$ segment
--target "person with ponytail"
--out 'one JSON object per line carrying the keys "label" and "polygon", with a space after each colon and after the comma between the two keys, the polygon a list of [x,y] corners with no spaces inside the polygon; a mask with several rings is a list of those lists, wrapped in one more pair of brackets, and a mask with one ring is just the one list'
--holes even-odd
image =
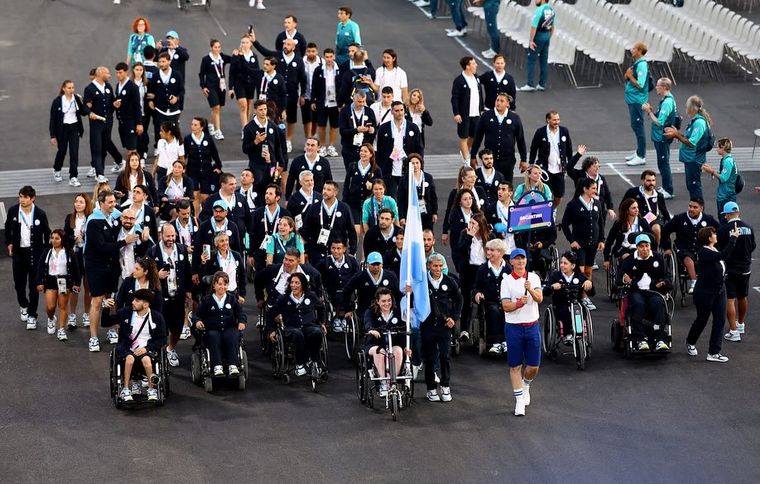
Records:
{"label": "person with ponytail", "polygon": [[710,115],[704,108],[704,103],[700,97],[693,95],[687,99],[686,106],[687,113],[692,119],[683,134],[673,127],[666,127],[664,132],[667,139],[678,139],[681,143],[679,150],[679,161],[684,162],[686,187],[691,198],[703,198],[701,177],[702,167],[706,161],[706,153],[711,150],[714,141],[711,129],[712,119]]}

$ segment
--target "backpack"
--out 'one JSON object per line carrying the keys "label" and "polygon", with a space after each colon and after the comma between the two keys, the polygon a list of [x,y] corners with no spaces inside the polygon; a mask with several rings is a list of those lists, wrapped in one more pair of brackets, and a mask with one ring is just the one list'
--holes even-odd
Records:
{"label": "backpack", "polygon": [[651,74],[651,71],[648,71],[647,78],[647,83],[646,87],[648,92],[650,92],[654,90],[656,85],[654,80]]}
{"label": "backpack", "polygon": [[737,172],[736,176],[734,189],[736,194],[740,194],[743,190],[745,183],[743,176],[739,173],[735,165],[735,169]]}
{"label": "backpack", "polygon": [[361,81],[361,76],[369,74],[365,67],[361,72],[355,71],[351,71],[352,75],[351,86],[352,86],[351,95],[353,96],[354,93],[359,90],[365,92],[366,96],[366,102],[368,107],[375,102],[375,93],[371,87]]}
{"label": "backpack", "polygon": [[705,120],[707,128],[705,132],[698,142],[695,150],[697,154],[703,154],[711,151],[715,143],[715,138],[713,133],[709,125]]}

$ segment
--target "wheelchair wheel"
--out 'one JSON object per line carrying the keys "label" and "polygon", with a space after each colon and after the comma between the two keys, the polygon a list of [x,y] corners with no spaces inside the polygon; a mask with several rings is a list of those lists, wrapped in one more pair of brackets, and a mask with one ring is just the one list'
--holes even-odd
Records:
{"label": "wheelchair wheel", "polygon": [[322,333],[322,345],[320,351],[319,373],[320,372],[319,378],[322,383],[328,380],[328,364],[329,360],[328,353],[328,349],[327,332]]}
{"label": "wheelchair wheel", "polygon": [[238,377],[238,390],[245,390],[248,373],[248,368],[247,355],[244,349],[240,349],[240,359],[239,363],[241,367],[241,371]]}
{"label": "wheelchair wheel", "polygon": [[213,379],[211,375],[207,375],[204,379],[204,389],[207,393],[211,393],[213,390]]}
{"label": "wheelchair wheel", "polygon": [[557,247],[553,245],[549,247],[550,259],[550,273],[552,273],[560,270],[559,267],[559,253]]}
{"label": "wheelchair wheel", "polygon": [[352,314],[350,317],[346,317],[346,325],[344,335],[344,346],[346,357],[349,361],[353,361],[355,356],[356,349],[358,345],[358,337],[357,326],[355,317]]}
{"label": "wheelchair wheel", "polygon": [[556,341],[557,336],[556,327],[557,323],[553,309],[550,306],[545,309],[544,314],[544,318],[542,319],[541,338],[542,349],[545,356],[551,359],[555,358],[557,354],[556,347]]}
{"label": "wheelchair wheel", "polygon": [[614,256],[610,263],[610,269],[606,273],[606,287],[607,295],[610,301],[615,301],[616,297],[616,264]]}
{"label": "wheelchair wheel", "polygon": [[270,342],[267,337],[266,328],[266,316],[265,307],[260,311],[257,326],[259,331],[260,341],[260,346],[262,353],[268,355],[271,350],[271,346]]}
{"label": "wheelchair wheel", "polygon": [[[593,347],[593,341],[594,337],[593,328],[593,323],[591,313],[584,305],[583,309],[584,311],[584,315],[586,326],[586,333],[585,337],[588,348]],[[590,357],[590,352],[589,350],[587,358]]]}
{"label": "wheelchair wheel", "polygon": [[586,343],[584,338],[575,338],[575,346],[574,350],[577,368],[580,370],[585,370],[585,365],[587,357],[587,350]]}
{"label": "wheelchair wheel", "polygon": [[389,405],[393,421],[397,421],[398,417],[400,402],[400,395],[397,389],[391,392],[389,396]]}
{"label": "wheelchair wheel", "polygon": [[672,282],[672,287],[670,293],[672,298],[675,298],[677,293],[678,287],[678,280],[679,278],[677,261],[675,256],[672,252],[671,254],[665,257],[665,263],[666,273],[670,278]]}
{"label": "wheelchair wheel", "polygon": [[272,356],[273,375],[277,378],[284,378],[286,375],[286,368],[285,342],[281,329],[276,329],[276,341],[272,343],[272,351],[271,358]]}
{"label": "wheelchair wheel", "polygon": [[165,346],[160,352],[160,370],[159,375],[163,383],[166,396],[170,395],[171,389],[169,379],[170,370],[169,372],[168,353]]}
{"label": "wheelchair wheel", "polygon": [[356,387],[357,397],[361,403],[365,403],[367,400],[367,383],[365,379],[367,370],[366,363],[366,357],[362,351],[358,351],[356,357]]}
{"label": "wheelchair wheel", "polygon": [[194,352],[191,356],[191,378],[193,383],[197,385],[201,384],[202,377],[201,372],[201,360],[200,356],[198,352]]}
{"label": "wheelchair wheel", "polygon": [[115,407],[119,409],[123,407],[123,402],[120,401],[119,396],[121,390],[120,380],[121,374],[115,350],[111,350],[110,355],[111,362],[110,371],[110,394]]}

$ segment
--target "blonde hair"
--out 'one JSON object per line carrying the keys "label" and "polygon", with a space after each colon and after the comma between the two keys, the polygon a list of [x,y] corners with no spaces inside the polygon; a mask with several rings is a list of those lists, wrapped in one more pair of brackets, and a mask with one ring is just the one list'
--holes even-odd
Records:
{"label": "blonde hair", "polygon": [[[541,172],[543,171],[541,167],[536,164],[534,164],[529,166],[524,175],[524,182],[525,190],[528,191],[532,190],[532,183],[530,179],[530,174],[532,170],[537,169]],[[543,181],[540,176],[535,188],[536,191],[544,192],[544,185]]]}
{"label": "blonde hair", "polygon": [[97,208],[98,201],[98,196],[100,192],[105,190],[109,191],[113,191],[109,183],[110,182],[104,182],[100,183],[97,183],[93,191],[92,204],[93,209]]}
{"label": "blonde hair", "polygon": [[721,149],[727,153],[731,153],[732,149],[732,142],[730,138],[724,137],[719,139],[718,139],[716,143],[717,147]]}

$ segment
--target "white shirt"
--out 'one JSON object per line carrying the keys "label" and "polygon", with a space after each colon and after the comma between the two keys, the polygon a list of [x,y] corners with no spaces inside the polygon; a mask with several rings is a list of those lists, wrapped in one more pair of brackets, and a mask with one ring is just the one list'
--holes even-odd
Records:
{"label": "white shirt", "polygon": [[176,199],[184,197],[184,189],[183,180],[176,181],[172,176],[169,181],[166,188],[165,193],[170,199]]}
{"label": "white shirt", "polygon": [[494,110],[494,114],[496,115],[497,121],[500,124],[502,124],[507,116],[508,114],[508,109],[501,113],[501,114],[496,110]]}
{"label": "white shirt", "polygon": [[18,218],[20,225],[20,248],[27,248],[31,247],[31,228],[34,222],[34,207],[33,205],[28,215],[24,213],[23,209],[19,206]]}
{"label": "white shirt", "polygon": [[471,242],[470,251],[469,264],[479,266],[486,262],[484,247],[482,242],[483,241],[476,237],[473,237]]}
{"label": "white shirt", "polygon": [[170,170],[174,161],[178,160],[180,156],[184,157],[185,153],[184,146],[179,144],[177,137],[170,143],[163,139],[159,139],[155,154],[158,156],[158,167]]}
{"label": "white shirt", "polygon": [[[131,329],[130,340],[132,340],[131,349],[135,350],[139,348],[146,347],[148,342],[150,339],[150,331],[149,333],[151,322],[149,310],[145,316],[140,316],[135,312],[133,310],[131,321],[132,331]],[[148,321],[143,325],[144,318],[148,318]]]}
{"label": "white shirt", "polygon": [[65,96],[61,96],[62,104],[62,110],[64,114],[63,123],[66,124],[77,124],[77,118],[76,114],[78,109],[75,97],[73,95],[70,101]]}
{"label": "white shirt", "polygon": [[463,76],[470,90],[469,108],[468,117],[475,117],[480,116],[479,91],[479,85],[477,80],[475,76],[466,74],[463,72]]}
{"label": "white shirt", "polygon": [[[539,320],[539,305],[528,292],[528,303],[519,309],[514,311],[505,313],[505,321],[510,324],[531,323]],[[515,279],[513,273],[502,279],[500,290],[500,296],[502,300],[507,300],[511,302],[515,302],[526,295],[525,282],[525,276]],[[532,272],[527,272],[527,278],[533,288],[541,290],[541,282],[539,276]]]}
{"label": "white shirt", "polygon": [[325,83],[326,96],[325,105],[327,107],[337,107],[336,96],[336,69],[335,65],[331,68],[327,67],[326,62],[323,68]]}
{"label": "white shirt", "polygon": [[[82,216],[75,216],[75,225],[74,230],[75,236],[80,235],[83,240],[84,232],[84,222],[86,221],[86,217]],[[78,247],[82,247],[83,242],[77,242],[76,245]]]}
{"label": "white shirt", "polygon": [[392,120],[391,110],[391,106],[386,107],[382,106],[382,101],[377,101],[370,106],[370,109],[374,112],[378,127],[383,124]]}
{"label": "white shirt", "polygon": [[546,133],[548,143],[549,141],[550,148],[548,164],[549,173],[556,174],[561,172],[561,164],[559,146],[559,128],[557,128],[556,133],[551,130],[547,124]]}
{"label": "white shirt", "polygon": [[56,253],[55,249],[51,249],[48,260],[48,271],[50,276],[63,276],[67,275],[67,262],[66,251],[62,248]]}
{"label": "white shirt", "polygon": [[402,101],[402,89],[408,88],[408,81],[406,72],[401,67],[396,67],[389,70],[384,66],[376,70],[375,84],[379,85],[381,91],[384,86],[388,86],[393,87],[394,101]]}
{"label": "white shirt", "polygon": [[407,154],[404,152],[403,143],[404,134],[406,129],[406,122],[404,119],[399,127],[395,121],[391,121],[391,132],[393,139],[393,149],[391,154],[392,166],[392,176],[402,176],[402,163]]}
{"label": "white shirt", "polygon": [[173,69],[169,68],[166,74],[163,70],[159,70],[159,74],[161,81],[165,84],[169,83],[171,78],[172,70]]}
{"label": "white shirt", "polygon": [[322,60],[317,56],[313,63],[307,60],[307,56],[304,56],[303,59],[305,70],[307,82],[306,83],[306,89],[304,95],[306,99],[312,99],[312,92],[313,78],[314,72],[318,66],[322,65]]}
{"label": "white shirt", "polygon": [[105,94],[105,84],[101,84],[96,80],[94,79],[90,82],[99,90],[101,94]]}
{"label": "white shirt", "polygon": [[237,262],[233,255],[231,250],[228,250],[226,258],[223,258],[219,252],[217,255],[218,262],[221,270],[227,274],[229,278],[228,291],[235,291],[237,288]]}
{"label": "white shirt", "polygon": [[[652,280],[648,273],[644,273],[641,278],[637,283],[638,288],[641,290],[645,290],[654,289],[651,287]],[[633,256],[637,260],[647,260],[639,257],[638,252]],[[648,259],[652,257],[651,252],[650,256],[646,258]]]}

